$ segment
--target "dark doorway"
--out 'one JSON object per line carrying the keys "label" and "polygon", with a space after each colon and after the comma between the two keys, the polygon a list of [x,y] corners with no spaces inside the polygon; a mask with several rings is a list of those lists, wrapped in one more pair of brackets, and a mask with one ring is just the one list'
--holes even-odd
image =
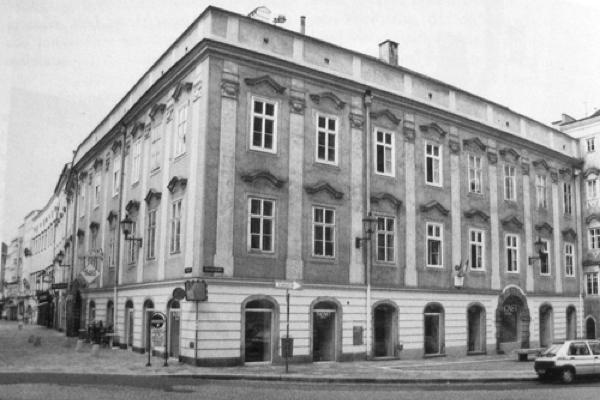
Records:
{"label": "dark doorway", "polygon": [[313,330],[312,334],[313,352],[313,361],[335,361],[336,357],[337,341],[337,320],[336,316],[337,310],[337,306],[332,302],[323,301],[314,305],[312,312],[312,324]]}
{"label": "dark doorway", "polygon": [[395,307],[389,304],[381,304],[375,307],[373,315],[374,325],[373,323],[374,335],[374,357],[395,357],[396,337],[397,336],[395,327],[397,319],[397,312]]}
{"label": "dark doorway", "polygon": [[596,325],[595,321],[592,317],[588,317],[586,321],[586,339],[596,339]]}
{"label": "dark doorway", "polygon": [[133,347],[134,330],[134,308],[132,300],[127,300],[125,307],[125,327],[126,345],[129,349]]}
{"label": "dark doorway", "polygon": [[566,339],[571,340],[576,339],[577,335],[577,323],[576,308],[571,305],[567,307],[566,314]]}
{"label": "dark doorway", "polygon": [[273,347],[274,343],[273,338],[273,314],[274,304],[267,300],[255,300],[247,303],[244,311],[245,317],[245,349],[244,360],[246,363],[253,362],[271,362],[273,355]]}
{"label": "dark doorway", "polygon": [[551,306],[547,304],[543,304],[545,305],[540,306],[539,313],[540,337],[540,347],[548,347],[552,344],[553,338],[553,310]]}
{"label": "dark doorway", "polygon": [[168,315],[169,319],[168,323],[169,329],[168,341],[169,347],[169,356],[179,358],[180,352],[180,322],[181,316],[180,303],[176,300],[172,300],[168,306]]}
{"label": "dark doorway", "polygon": [[154,310],[154,306],[153,301],[148,299],[143,304],[143,321],[142,328],[143,326],[142,336],[143,340],[142,341],[145,351],[150,351],[151,347],[150,324],[151,317]]}
{"label": "dark doorway", "polygon": [[471,305],[467,311],[468,328],[467,349],[468,353],[483,353],[486,349],[486,322],[485,309],[479,305]]}
{"label": "dark doorway", "polygon": [[424,314],[424,351],[425,355],[434,355],[443,354],[445,350],[444,339],[444,311],[442,305],[435,303],[430,303],[425,307]]}

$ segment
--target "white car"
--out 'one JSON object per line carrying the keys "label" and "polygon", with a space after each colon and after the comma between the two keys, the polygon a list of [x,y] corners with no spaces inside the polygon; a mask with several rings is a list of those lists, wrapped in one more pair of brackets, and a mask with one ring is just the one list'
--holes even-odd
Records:
{"label": "white car", "polygon": [[554,344],[547,349],[538,357],[535,360],[534,368],[540,379],[544,379],[554,377],[559,377],[565,383],[569,383],[574,380],[575,376],[586,375],[600,374],[600,340],[582,340],[570,340],[560,344]]}

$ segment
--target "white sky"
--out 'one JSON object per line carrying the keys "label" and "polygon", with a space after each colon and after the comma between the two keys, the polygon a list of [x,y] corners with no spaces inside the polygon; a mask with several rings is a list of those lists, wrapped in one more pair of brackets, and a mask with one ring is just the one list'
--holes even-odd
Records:
{"label": "white sky", "polygon": [[210,4],[244,14],[261,5],[268,6],[273,15],[284,14],[288,20],[283,26],[298,31],[300,15],[307,16],[307,34],[376,57],[379,43],[387,38],[398,42],[400,64],[495,101],[545,123],[559,119],[561,111],[580,118],[600,107],[600,3],[593,0],[394,0],[345,1],[217,0],[210,2],[194,0],[1,0],[0,5],[0,240],[10,241],[27,212],[44,206],[51,195],[63,165],[71,160],[72,151],[185,28]]}

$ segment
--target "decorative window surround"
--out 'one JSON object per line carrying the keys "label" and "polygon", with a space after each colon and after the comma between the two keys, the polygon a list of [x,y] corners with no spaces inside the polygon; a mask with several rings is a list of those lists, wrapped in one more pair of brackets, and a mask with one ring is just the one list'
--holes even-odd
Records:
{"label": "decorative window surround", "polygon": [[323,99],[328,99],[333,102],[336,107],[337,108],[341,110],[345,108],[346,103],[333,93],[331,92],[323,92],[319,94],[310,94],[309,96],[312,101],[316,104],[320,104]]}
{"label": "decorative window surround", "polygon": [[566,229],[561,231],[562,236],[565,241],[572,242],[576,240],[577,238],[577,233],[571,228]]}
{"label": "decorative window surround", "polygon": [[379,192],[381,193],[372,194],[370,200],[371,198],[371,203],[376,204],[377,204],[382,201],[388,201],[396,210],[400,209],[402,205],[402,201],[391,194],[386,192]]}
{"label": "decorative window surround", "polygon": [[167,186],[167,188],[171,194],[173,194],[177,186],[181,187],[181,190],[185,188],[187,184],[187,178],[180,177],[176,176],[174,176],[169,182]]}
{"label": "decorative window surround", "polygon": [[510,216],[500,221],[502,225],[505,230],[520,232],[523,228],[523,223],[515,216]]}
{"label": "decorative window surround", "polygon": [[447,132],[441,127],[436,123],[429,123],[431,124],[427,124],[421,125],[419,126],[420,130],[425,133],[432,133],[437,134],[439,139],[441,140],[445,138],[447,136]]}
{"label": "decorative window surround", "polygon": [[475,138],[467,139],[463,139],[463,149],[466,150],[477,151],[485,153],[487,146],[477,137],[473,137]]}
{"label": "decorative window surround", "polygon": [[338,117],[317,113],[316,118],[315,155],[316,162],[334,165],[338,165],[339,139],[339,122]]}
{"label": "decorative window surround", "polygon": [[570,277],[575,277],[574,271],[575,259],[575,252],[573,243],[568,243],[568,242],[564,244],[565,267],[565,276]]}
{"label": "decorative window surround", "polygon": [[110,223],[118,217],[118,213],[116,211],[112,210],[111,210],[108,215],[107,217],[107,221]]}
{"label": "decorative window surround", "polygon": [[512,234],[505,234],[505,241],[506,259],[505,257],[506,265],[506,271],[512,273],[519,273],[519,239],[518,235]]}
{"label": "decorative window surround", "polygon": [[498,151],[498,152],[504,161],[515,164],[519,163],[518,162],[521,157],[518,152],[511,148],[503,148]]}
{"label": "decorative window surround", "polygon": [[144,199],[147,204],[149,204],[152,200],[153,199],[160,200],[162,195],[162,193],[153,189],[149,189]]}
{"label": "decorative window surround", "polygon": [[140,206],[140,202],[135,200],[130,200],[127,204],[125,208],[128,214],[129,213],[133,211],[138,211]]}
{"label": "decorative window surround", "polygon": [[369,114],[371,118],[371,119],[375,120],[380,119],[384,117],[388,119],[393,125],[398,125],[401,121],[401,119],[399,118],[388,109],[385,109],[377,111],[373,111]]}
{"label": "decorative window surround", "polygon": [[425,152],[424,159],[425,163],[424,167],[425,177],[425,184],[438,187],[443,187],[443,146],[435,142],[425,141]]}
{"label": "decorative window surround", "polygon": [[443,224],[430,222],[427,222],[425,231],[426,237],[426,267],[443,268]]}
{"label": "decorative window surround", "polygon": [[442,216],[446,216],[450,214],[450,210],[447,209],[437,201],[434,200],[432,201],[422,205],[419,207],[420,211],[426,213],[430,212],[434,210],[438,211]]}
{"label": "decorative window surround", "polygon": [[259,180],[264,180],[271,184],[275,188],[280,188],[287,182],[279,178],[278,178],[267,170],[260,170],[249,173],[245,173],[241,174],[241,178],[244,182],[253,184]]}
{"label": "decorative window surround", "polygon": [[386,176],[395,177],[396,162],[395,161],[395,133],[390,131],[376,127],[373,133],[374,137],[373,140],[374,152],[373,156],[374,168],[374,172],[377,174]]}
{"label": "decorative window surround", "polygon": [[315,206],[313,207],[312,230],[313,234],[312,243],[312,255],[315,257],[320,257],[335,258],[336,220],[335,209]]}
{"label": "decorative window surround", "polygon": [[267,86],[272,89],[275,93],[279,94],[283,94],[285,92],[286,88],[278,83],[275,79],[268,75],[264,75],[259,77],[253,78],[245,78],[244,81],[248,86],[258,86],[263,85]]}
{"label": "decorative window surround", "polygon": [[471,209],[469,210],[464,212],[464,217],[470,219],[479,218],[483,222],[487,223],[490,219],[489,215],[488,215],[482,211],[477,209]]}
{"label": "decorative window surround", "polygon": [[249,142],[249,149],[254,150],[275,153],[277,152],[277,140],[278,102],[263,97],[253,96],[250,103],[251,124]]}
{"label": "decorative window surround", "polygon": [[307,185],[304,187],[306,192],[309,194],[315,194],[323,191],[327,193],[334,199],[338,200],[343,199],[344,193],[337,190],[327,182],[319,182],[313,185]]}
{"label": "decorative window surround", "polygon": [[247,248],[248,252],[274,253],[275,230],[275,200],[266,199],[251,197],[248,200]]}
{"label": "decorative window surround", "polygon": [[553,233],[553,227],[549,224],[546,222],[543,223],[535,225],[535,229],[538,233],[543,234],[545,230],[546,235],[551,236]]}
{"label": "decorative window surround", "polygon": [[171,97],[176,101],[178,101],[180,97],[183,92],[190,92],[193,86],[192,82],[186,81],[184,82],[179,82],[174,88]]}
{"label": "decorative window surround", "polygon": [[481,271],[485,269],[485,231],[478,229],[469,229],[468,233],[469,243],[469,260],[471,270]]}
{"label": "decorative window surround", "polygon": [[394,217],[382,216],[376,216],[377,221],[376,240],[376,261],[380,262],[391,263],[395,262],[395,247],[396,249],[395,241],[396,220]]}

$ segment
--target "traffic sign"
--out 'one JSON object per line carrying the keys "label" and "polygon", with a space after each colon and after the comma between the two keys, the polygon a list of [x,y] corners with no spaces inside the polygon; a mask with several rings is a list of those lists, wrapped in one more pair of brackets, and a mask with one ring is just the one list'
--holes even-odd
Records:
{"label": "traffic sign", "polygon": [[159,312],[154,312],[152,315],[150,323],[151,323],[152,328],[162,328],[165,323],[166,317],[163,313]]}
{"label": "traffic sign", "polygon": [[297,290],[302,288],[301,284],[295,281],[275,281],[275,287],[278,288],[289,290]]}
{"label": "traffic sign", "polygon": [[152,329],[151,339],[152,341],[153,346],[158,347],[163,345],[164,343],[164,336],[165,330],[163,329]]}

